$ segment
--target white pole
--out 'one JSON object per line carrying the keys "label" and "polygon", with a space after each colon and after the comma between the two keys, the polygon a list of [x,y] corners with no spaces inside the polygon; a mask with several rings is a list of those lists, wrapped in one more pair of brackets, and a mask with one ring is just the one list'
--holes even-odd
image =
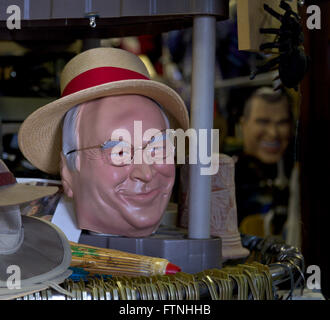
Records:
{"label": "white pole", "polygon": [[[193,27],[192,78],[191,109],[191,127],[197,130],[198,137],[198,129],[207,129],[208,133],[208,155],[212,151],[211,140],[211,130],[213,127],[214,86],[215,76],[215,51],[216,29],[216,19],[212,16],[198,16],[194,18]],[[196,165],[190,163],[189,208],[189,219],[188,234],[189,238],[200,239],[206,239],[210,237],[210,215],[211,193],[211,176],[207,175],[202,176],[200,169],[203,167],[198,160]]]}

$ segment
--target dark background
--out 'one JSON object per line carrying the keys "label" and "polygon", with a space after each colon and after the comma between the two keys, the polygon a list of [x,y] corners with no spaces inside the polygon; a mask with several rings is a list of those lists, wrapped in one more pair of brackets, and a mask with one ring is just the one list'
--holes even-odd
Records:
{"label": "dark background", "polygon": [[[330,163],[329,159],[330,137],[330,110],[329,105],[330,83],[330,27],[329,23],[330,9],[330,1],[306,1],[301,13],[303,20],[305,39],[305,49],[311,60],[311,67],[301,86],[302,100],[300,119],[300,149],[299,154],[301,166],[301,205],[303,225],[302,230],[303,245],[302,249],[306,265],[318,265],[321,270],[321,283],[322,293],[330,299],[330,255],[329,251],[330,243],[329,235],[330,225],[329,187],[327,186],[330,181]],[[307,30],[306,25],[306,5],[317,4],[321,10],[321,30]]]}

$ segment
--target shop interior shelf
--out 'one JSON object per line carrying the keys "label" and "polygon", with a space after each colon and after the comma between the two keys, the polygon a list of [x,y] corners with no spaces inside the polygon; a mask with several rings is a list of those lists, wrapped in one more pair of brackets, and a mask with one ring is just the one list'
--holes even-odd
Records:
{"label": "shop interior shelf", "polygon": [[[218,20],[225,19],[228,15],[228,0],[138,0],[111,0],[107,1],[95,0],[76,0],[72,1],[60,0],[19,0],[15,2],[21,12],[21,29],[8,30],[6,22],[9,16],[7,9],[11,1],[3,0],[0,5],[0,40],[42,40],[78,38],[101,38],[129,36],[144,34],[154,34],[192,26],[193,17],[199,15],[208,15],[215,16]],[[90,27],[90,17],[95,17],[96,27]]]}

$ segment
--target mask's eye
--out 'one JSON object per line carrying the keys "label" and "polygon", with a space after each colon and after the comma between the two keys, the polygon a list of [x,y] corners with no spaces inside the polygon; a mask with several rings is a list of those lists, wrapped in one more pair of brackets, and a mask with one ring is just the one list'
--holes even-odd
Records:
{"label": "mask's eye", "polygon": [[117,146],[108,150],[110,151],[109,153],[111,157],[126,157],[131,155],[131,148],[123,147],[119,147]]}
{"label": "mask's eye", "polygon": [[150,144],[148,149],[151,156],[154,157],[160,158],[164,158],[165,154],[166,154],[166,150],[165,146],[161,145],[156,145],[152,144],[151,146]]}
{"label": "mask's eye", "polygon": [[102,150],[104,157],[104,159],[112,165],[124,165],[130,163],[132,151],[132,147],[127,143],[123,141],[108,141],[103,145]]}
{"label": "mask's eye", "polygon": [[265,118],[259,118],[254,121],[259,125],[264,126],[265,126],[269,125],[271,121],[269,119]]}

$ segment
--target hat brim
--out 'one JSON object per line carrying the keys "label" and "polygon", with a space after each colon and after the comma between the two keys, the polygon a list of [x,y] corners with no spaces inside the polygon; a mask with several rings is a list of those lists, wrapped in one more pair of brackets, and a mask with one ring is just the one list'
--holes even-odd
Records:
{"label": "hat brim", "polygon": [[20,149],[24,155],[34,166],[43,171],[52,174],[58,174],[60,167],[60,157],[62,142],[62,121],[65,114],[69,109],[84,102],[108,96],[118,95],[135,94],[145,96],[154,100],[163,107],[174,129],[181,128],[186,131],[189,127],[189,118],[186,106],[181,98],[175,91],[164,84],[151,80],[133,79],[135,80],[125,80],[108,83],[82,90],[54,101],[38,109],[25,119],[19,130],[18,139]]}
{"label": "hat brim", "polygon": [[58,190],[58,187],[54,186],[39,186],[29,185],[18,183],[14,184],[0,188],[0,206],[7,206],[16,205],[28,202],[42,198],[48,196],[55,194]]}
{"label": "hat brim", "polygon": [[71,250],[69,242],[61,230],[53,224],[35,217],[22,216],[22,224],[24,228],[24,239],[22,245],[15,253],[6,255],[0,254],[0,295],[1,293],[1,288],[7,288],[7,281],[9,276],[7,272],[8,265],[17,265],[20,269],[20,284],[22,288],[31,287],[37,284],[41,284],[47,281],[57,277],[67,271],[71,262]]}

